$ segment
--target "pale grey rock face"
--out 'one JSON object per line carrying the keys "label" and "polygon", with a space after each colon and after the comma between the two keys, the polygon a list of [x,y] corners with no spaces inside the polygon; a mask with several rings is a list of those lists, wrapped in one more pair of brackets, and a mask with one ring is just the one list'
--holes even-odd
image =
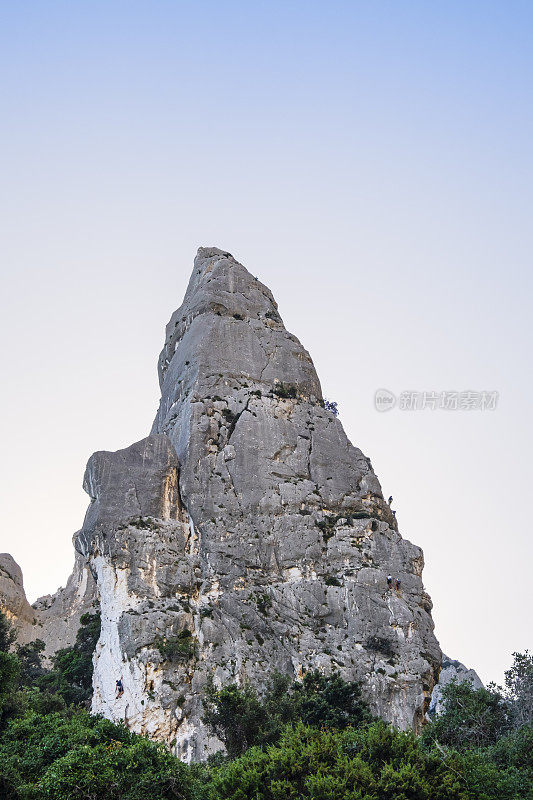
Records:
{"label": "pale grey rock face", "polygon": [[474,689],[484,688],[484,685],[474,669],[470,669],[460,662],[452,659],[443,654],[442,659],[442,665],[438,681],[434,687],[428,712],[430,718],[443,712],[444,706],[442,695],[442,689],[454,680],[458,683],[467,682],[471,684]]}
{"label": "pale grey rock face", "polygon": [[[221,746],[202,726],[202,694],[210,677],[218,685],[249,680],[261,690],[275,669],[299,679],[307,670],[339,671],[346,680],[360,680],[373,712],[403,728],[420,729],[442,659],[433,631],[430,600],[422,584],[423,551],[402,538],[368,458],[348,441],[340,421],[323,406],[320,384],[308,352],[284,326],[271,293],[229,254],[215,248],[200,248],[183,304],[172,316],[159,362],[161,403],[149,438],[116,453],[96,453],[89,461],[83,485],[92,499],[82,529],[74,538],[80,564],[91,566],[102,610],[102,632],[95,656],[93,710],[166,742],[184,759],[201,759]],[[123,679],[125,694],[116,700],[114,689],[117,678]],[[387,575],[402,579],[399,591],[387,585]]]}
{"label": "pale grey rock face", "polygon": [[87,560],[77,554],[74,568],[65,588],[61,588],[55,594],[39,598],[32,606],[28,603],[23,585],[21,569],[9,554],[0,554],[0,609],[4,611],[16,629],[18,644],[25,644],[38,638],[45,642],[44,658],[49,659],[59,648],[71,646],[74,642],[80,625],[80,618],[85,612],[97,610],[96,588]]}
{"label": "pale grey rock face", "polygon": [[[224,515],[243,519],[251,514],[270,517],[317,507],[369,511],[395,528],[395,522],[367,458],[349,442],[338,419],[321,407],[322,397],[320,384],[309,354],[295,337],[286,331],[271,292],[230,256],[214,248],[200,248],[183,305],[171,317],[159,365],[162,399],[152,432],[166,432],[175,446],[181,466],[180,487],[196,523],[206,523],[219,516],[219,501],[223,501]],[[296,393],[296,399],[282,395]]]}
{"label": "pale grey rock face", "polygon": [[[159,365],[162,398],[151,436],[135,448],[153,447],[154,436],[172,449],[165,455],[163,443],[158,448],[164,465],[173,465],[179,475],[179,507],[159,513],[169,477],[156,458],[146,459],[155,477],[138,480],[127,449],[89,466],[84,485],[93,496],[93,472],[114,476],[98,509],[90,510],[78,542],[90,558],[100,587],[103,618],[113,619],[113,631],[104,624],[97,661],[94,709],[171,742],[182,758],[202,758],[217,747],[202,725],[201,691],[210,675],[219,684],[247,680],[262,688],[274,668],[298,678],[308,669],[338,670],[346,679],[361,679],[373,711],[404,728],[419,728],[427,708],[441,657],[430,614],[431,602],[422,586],[422,550],[402,539],[369,460],[349,442],[339,420],[323,407],[320,384],[308,352],[285,329],[271,293],[228,254],[214,249],[200,249],[184,302],[171,319]],[[164,640],[175,643],[182,632],[190,632],[190,657],[166,658]],[[147,482],[150,502],[138,511],[134,499]],[[115,702],[112,688],[120,671],[125,685],[124,697]],[[98,667],[110,640],[115,648],[104,671]],[[403,580],[400,592],[386,586],[388,573]],[[106,586],[114,586],[112,609],[105,611]],[[132,526],[134,515],[152,518]],[[116,533],[101,538],[111,524]],[[110,489],[123,479],[118,494]]]}

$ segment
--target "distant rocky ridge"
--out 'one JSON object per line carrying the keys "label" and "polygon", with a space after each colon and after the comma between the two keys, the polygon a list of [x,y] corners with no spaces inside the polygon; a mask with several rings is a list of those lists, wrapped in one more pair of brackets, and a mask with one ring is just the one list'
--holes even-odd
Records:
{"label": "distant rocky ridge", "polygon": [[442,692],[443,688],[453,681],[459,683],[466,682],[470,683],[473,689],[483,688],[484,685],[475,670],[469,668],[457,660],[454,660],[443,654],[442,657],[442,663],[438,681],[433,690],[430,705],[428,711],[430,717],[442,713],[444,709],[444,705],[442,697]]}
{"label": "distant rocky ridge", "polygon": [[0,606],[18,630],[19,634],[27,628],[33,634],[33,627],[37,621],[36,613],[27,600],[23,584],[22,570],[9,553],[1,553],[0,558]]}
{"label": "distant rocky ridge", "polygon": [[[361,681],[373,712],[403,728],[420,729],[441,664],[441,652],[433,631],[431,601],[422,584],[423,555],[421,549],[402,538],[369,459],[348,441],[340,420],[326,407],[310,355],[284,326],[272,293],[229,254],[216,248],[200,248],[183,304],[171,317],[159,363],[161,403],[149,437],[117,453],[99,452],[90,458],[83,483],[91,501],[82,529],[75,535],[76,568],[65,590],[35,606],[36,625],[22,600],[12,565],[10,590],[20,601],[19,626],[26,637],[47,639],[55,646],[73,641],[71,626],[94,601],[93,578],[102,614],[102,629],[95,656],[93,710],[167,742],[182,759],[201,759],[221,746],[202,724],[202,694],[210,677],[217,685],[248,680],[261,688],[275,669],[297,678],[313,667]],[[387,586],[387,574],[402,578],[400,591]],[[113,687],[121,676],[125,694],[117,701]]]}
{"label": "distant rocky ridge", "polygon": [[94,612],[99,606],[94,579],[86,559],[76,554],[74,570],[68,580],[66,587],[58,590],[54,595],[48,595],[40,598],[31,606],[27,600],[23,584],[22,571],[10,554],[0,554],[0,610],[4,611],[16,629],[18,643],[24,644],[36,639],[42,639],[45,643],[45,657],[49,658],[60,648],[72,645],[75,641],[82,614],[88,611]]}

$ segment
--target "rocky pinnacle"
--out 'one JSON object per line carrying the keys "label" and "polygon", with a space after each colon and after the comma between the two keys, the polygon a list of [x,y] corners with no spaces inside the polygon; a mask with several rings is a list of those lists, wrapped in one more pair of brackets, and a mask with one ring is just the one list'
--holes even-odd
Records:
{"label": "rocky pinnacle", "polygon": [[[227,252],[214,248],[200,248],[182,306],[171,316],[159,362],[161,402],[149,437],[117,453],[97,453],[89,460],[84,485],[92,500],[82,529],[75,538],[78,557],[90,564],[101,605],[102,631],[95,657],[93,710],[167,742],[182,759],[202,759],[222,745],[202,725],[202,695],[210,678],[218,685],[249,681],[261,690],[275,669],[298,680],[309,669],[340,673],[346,680],[360,680],[373,712],[403,728],[420,729],[442,658],[431,620],[431,602],[422,584],[422,550],[402,537],[368,458],[348,441],[340,420],[326,407],[312,359],[296,337],[286,330],[271,292]],[[116,700],[113,684],[122,676],[125,694]],[[387,586],[387,575],[401,578],[401,589]]]}

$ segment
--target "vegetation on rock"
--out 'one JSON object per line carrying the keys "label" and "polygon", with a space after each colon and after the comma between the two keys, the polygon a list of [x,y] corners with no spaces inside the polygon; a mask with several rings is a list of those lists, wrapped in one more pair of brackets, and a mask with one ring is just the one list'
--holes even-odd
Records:
{"label": "vegetation on rock", "polygon": [[469,684],[451,683],[442,690],[444,712],[427,725],[420,738],[371,717],[358,684],[345,682],[338,675],[326,676],[317,671],[307,674],[300,684],[276,673],[262,697],[250,686],[209,687],[205,703],[205,721],[226,746],[227,756],[214,758],[206,765],[184,765],[164,747],[86,710],[89,663],[99,630],[98,616],[86,615],[74,646],[58,653],[49,672],[41,664],[42,645],[38,642],[15,647],[13,630],[0,613],[0,797],[4,800],[287,800],[484,800],[533,800],[533,728],[528,717],[533,700],[533,659],[528,653],[516,654],[513,666],[506,675],[506,688],[473,689]]}
{"label": "vegetation on rock", "polygon": [[164,659],[173,662],[185,662],[191,659],[195,656],[197,647],[196,640],[192,633],[189,630],[185,629],[176,636],[164,638],[160,637],[156,640],[156,646]]}

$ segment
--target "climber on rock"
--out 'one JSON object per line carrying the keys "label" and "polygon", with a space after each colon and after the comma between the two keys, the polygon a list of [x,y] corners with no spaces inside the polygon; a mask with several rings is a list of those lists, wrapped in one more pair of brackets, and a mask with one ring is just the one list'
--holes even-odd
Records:
{"label": "climber on rock", "polygon": [[387,584],[388,588],[391,588],[392,586],[392,576],[389,574],[387,577]]}
{"label": "climber on rock", "polygon": [[398,576],[396,579],[395,585],[396,591],[398,591],[399,592],[401,588],[401,580]]}
{"label": "climber on rock", "polygon": [[123,695],[124,691],[123,683],[122,681],[122,677],[116,681],[116,699],[118,699]]}

